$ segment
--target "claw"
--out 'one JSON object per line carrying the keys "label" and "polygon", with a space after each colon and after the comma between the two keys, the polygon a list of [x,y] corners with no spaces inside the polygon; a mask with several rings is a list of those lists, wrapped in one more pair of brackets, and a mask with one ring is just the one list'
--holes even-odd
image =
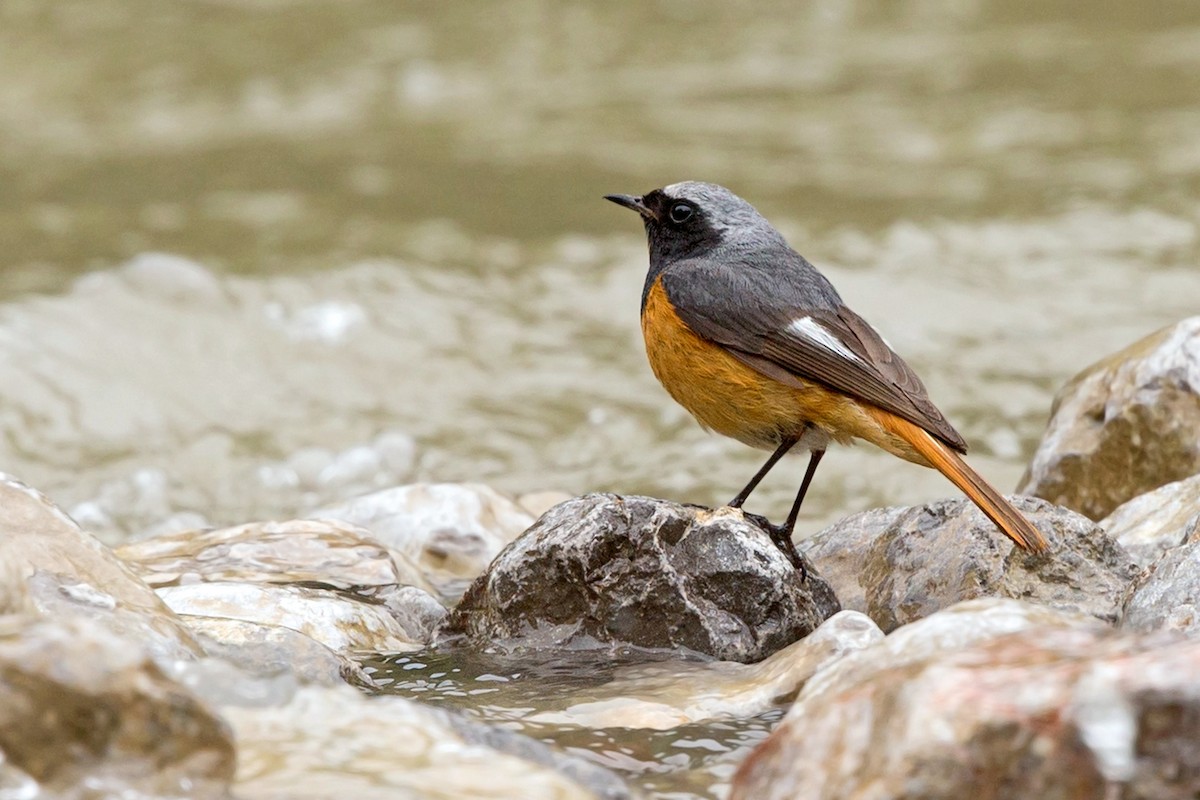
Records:
{"label": "claw", "polygon": [[791,532],[786,526],[772,523],[766,518],[760,515],[747,512],[743,512],[744,516],[765,532],[766,532],[776,546],[789,560],[796,569],[800,571],[802,583],[807,581],[807,569],[804,561],[796,549],[791,537]]}

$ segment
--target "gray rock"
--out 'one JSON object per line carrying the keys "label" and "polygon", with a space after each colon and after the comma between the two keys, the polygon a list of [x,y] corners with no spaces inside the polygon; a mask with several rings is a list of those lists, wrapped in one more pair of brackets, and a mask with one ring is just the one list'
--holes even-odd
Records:
{"label": "gray rock", "polygon": [[964,600],[983,597],[1005,597],[1026,599],[1056,608],[1082,612],[1111,623],[1116,623],[1125,591],[1138,572],[1128,555],[1096,525],[1078,514],[1037,499],[1015,497],[1012,502],[1025,513],[1051,544],[1047,553],[1033,554],[1018,549],[967,500],[948,500],[917,507],[877,509],[849,517],[802,542],[803,551],[833,587],[844,607],[866,613],[886,632]]}
{"label": "gray rock", "polygon": [[1016,601],[980,601],[944,611],[900,629],[881,643],[846,657],[812,678],[782,723],[740,766],[730,800],[819,800],[846,797],[874,800],[947,800],[980,795],[1065,800],[1076,798],[1195,798],[1200,790],[1200,694],[1200,641],[1161,637],[1116,636],[1088,622]]}
{"label": "gray rock", "polygon": [[286,798],[293,800],[323,800],[334,797],[351,797],[365,800],[403,798],[520,798],[524,800],[624,800],[635,796],[622,780],[603,768],[555,750],[532,739],[394,696],[367,697],[349,688],[308,687],[298,690],[287,705],[268,708],[224,706],[220,709],[234,729],[239,746],[239,777],[235,788],[238,797],[247,800]]}
{"label": "gray rock", "polygon": [[727,660],[747,662],[759,660],[807,635],[840,609],[836,597],[822,578],[810,570],[806,583],[761,529],[732,509],[706,510],[649,498],[596,494],[570,500],[555,507],[497,556],[485,574],[475,581],[446,623],[447,632],[464,634],[477,645],[517,649],[628,645],[651,648],[686,648]]}
{"label": "gray rock", "polygon": [[1200,527],[1200,474],[1184,480],[1172,482],[1122,504],[1100,523],[1107,533],[1124,547],[1139,565],[1145,566],[1153,563],[1168,550],[1181,544]]}
{"label": "gray rock", "polygon": [[15,773],[23,778],[22,793],[4,794],[13,797],[98,798],[102,797],[175,798],[225,798],[235,771],[234,745],[225,724],[187,689],[165,676],[135,640],[117,636],[100,623],[77,616],[51,620],[19,615],[0,618],[0,763],[7,769],[10,788]]}
{"label": "gray rock", "polygon": [[1095,520],[1103,519],[1122,503],[1165,484],[1200,473],[1200,315],[1164,329],[1087,368],[1071,380],[1056,396],[1047,429],[1017,492],[1034,495],[1078,511]]}
{"label": "gray rock", "polygon": [[1167,552],[1139,577],[1132,587],[1125,605],[1121,626],[1129,630],[1145,632],[1164,629],[1185,633],[1191,636],[1200,636],[1200,541],[1191,541]]}
{"label": "gray rock", "polygon": [[56,617],[86,617],[129,639],[144,642],[152,654],[165,661],[199,656],[203,651],[182,622],[132,570],[99,541],[83,531],[45,496],[10,476],[0,475],[0,613],[33,612]]}

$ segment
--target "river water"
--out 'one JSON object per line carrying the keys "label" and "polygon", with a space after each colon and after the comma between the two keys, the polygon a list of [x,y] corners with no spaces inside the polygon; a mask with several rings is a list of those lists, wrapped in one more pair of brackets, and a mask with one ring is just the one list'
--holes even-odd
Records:
{"label": "river water", "polygon": [[[364,488],[418,480],[480,480],[507,492],[616,490],[708,504],[726,501],[756,468],[763,455],[706,435],[654,383],[641,350],[636,311],[646,256],[638,221],[599,198],[694,178],[724,183],[756,204],[920,372],[936,401],[972,444],[972,461],[1003,490],[1012,489],[1043,428],[1055,389],[1087,363],[1200,309],[1200,7],[1186,2],[852,2],[460,2],[253,0],[0,0],[0,463],[51,495],[111,541],[183,512],[217,524],[300,513]],[[938,475],[861,448],[830,452],[799,524],[805,533],[866,506],[913,503],[954,494]],[[750,510],[782,516],[804,465],[793,460],[770,476]]]}

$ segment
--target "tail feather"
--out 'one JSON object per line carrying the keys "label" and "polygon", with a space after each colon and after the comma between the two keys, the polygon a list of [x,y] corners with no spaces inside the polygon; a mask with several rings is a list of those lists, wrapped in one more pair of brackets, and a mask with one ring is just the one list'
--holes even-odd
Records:
{"label": "tail feather", "polygon": [[889,412],[879,409],[872,415],[888,432],[904,440],[932,466],[944,475],[971,499],[996,526],[1020,547],[1035,552],[1047,550],[1047,542],[1029,520],[962,459],[960,455],[918,426]]}

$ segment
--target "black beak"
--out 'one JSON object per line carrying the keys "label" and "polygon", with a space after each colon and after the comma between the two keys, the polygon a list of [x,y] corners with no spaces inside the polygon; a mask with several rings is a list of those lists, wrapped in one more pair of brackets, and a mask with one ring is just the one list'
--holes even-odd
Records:
{"label": "black beak", "polygon": [[654,219],[655,215],[644,203],[642,197],[637,197],[629,195],[617,194],[606,195],[605,199],[637,212],[644,218],[649,219]]}

